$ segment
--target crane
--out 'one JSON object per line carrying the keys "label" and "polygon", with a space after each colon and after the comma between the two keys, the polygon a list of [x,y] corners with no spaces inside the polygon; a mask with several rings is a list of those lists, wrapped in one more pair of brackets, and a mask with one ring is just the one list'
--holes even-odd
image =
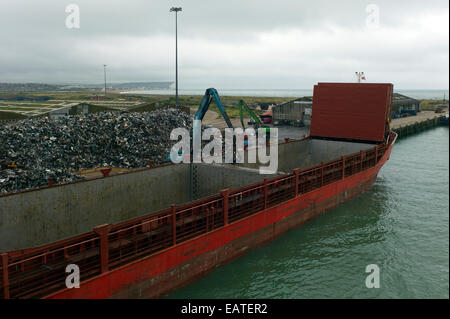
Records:
{"label": "crane", "polygon": [[[199,137],[195,135],[202,129],[198,126],[196,130],[196,125],[198,125],[195,120],[202,121],[209,108],[210,105],[213,99],[218,107],[223,117],[229,128],[234,128],[229,117],[226,112],[225,108],[220,99],[220,96],[215,88],[207,88],[201,102],[200,106],[197,111],[194,117],[194,126],[193,134],[195,139]],[[166,155],[166,160],[170,162],[170,154],[169,151]],[[181,149],[178,154],[178,156],[181,156]]]}
{"label": "crane", "polygon": [[194,117],[194,120],[202,120],[208,110],[209,107],[213,99],[217,105],[220,112],[221,112],[222,116],[227,124],[229,128],[233,128],[233,126],[229,117],[226,112],[225,108],[220,99],[220,97],[216,89],[212,88],[207,88],[201,102],[200,106],[197,111]]}
{"label": "crane", "polygon": [[[226,123],[229,128],[234,129],[233,125],[229,117],[217,91],[215,88],[208,88],[205,92],[200,105],[194,117],[194,121],[198,120],[202,121],[205,115],[208,110],[211,103],[214,100],[220,112]],[[243,122],[243,108],[247,111],[254,120],[254,124],[253,124],[256,129],[259,127],[265,128],[266,132],[270,133],[270,128],[263,124],[255,113],[249,109],[248,105],[243,100],[239,100],[239,104],[241,123],[245,130],[245,126]],[[244,142],[244,147],[247,148],[249,144],[247,138]],[[194,124],[194,135],[199,131],[195,129],[195,121]],[[267,142],[269,139],[269,134],[266,134]]]}
{"label": "crane", "polygon": [[240,119],[243,130],[245,127],[243,113],[244,109],[249,114],[253,121],[254,122],[250,122],[247,124],[252,124],[255,129],[261,128],[265,128],[266,133],[270,133],[270,128],[262,123],[258,116],[249,108],[245,101],[241,99],[238,104],[240,115]]}

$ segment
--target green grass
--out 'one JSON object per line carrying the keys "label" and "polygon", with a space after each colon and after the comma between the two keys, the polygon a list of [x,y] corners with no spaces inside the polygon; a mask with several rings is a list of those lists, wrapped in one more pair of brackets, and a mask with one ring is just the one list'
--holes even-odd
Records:
{"label": "green grass", "polygon": [[[48,110],[49,104],[55,105],[55,107],[59,107],[58,103],[69,100],[77,100],[86,101],[86,104],[90,105],[90,112],[94,113],[104,111],[121,109],[125,110],[138,112],[151,111],[162,108],[175,106],[175,97],[171,95],[120,94],[117,92],[111,92],[107,93],[106,99],[101,101],[107,102],[108,101],[120,102],[128,97],[135,97],[145,104],[136,107],[131,105],[130,106],[124,105],[119,108],[114,106],[108,107],[108,105],[102,106],[90,104],[97,102],[90,97],[97,95],[103,95],[102,92],[6,92],[0,92],[0,102],[2,98],[26,97],[31,98],[38,98],[44,96],[50,97],[53,101],[40,101],[36,102],[30,101],[2,101],[14,107],[3,107],[1,102],[0,105],[0,110],[14,111],[19,112],[23,110],[36,111],[36,112]],[[251,104],[256,103],[280,103],[294,99],[293,98],[265,97],[221,96],[221,100],[225,107],[229,117],[239,117],[239,111],[237,107],[239,99],[243,99],[252,108]],[[179,105],[186,108],[183,110],[187,111],[190,109],[196,111],[201,103],[203,96],[199,95],[179,95]],[[210,107],[211,110],[220,113],[217,105],[213,102]],[[19,103],[27,103],[22,105]],[[160,104],[157,107],[156,103]]]}
{"label": "green grass", "polygon": [[[421,103],[421,109],[425,111],[436,111],[436,109],[444,104],[444,101],[442,100],[422,100]],[[449,102],[447,101],[446,101],[447,103]]]}

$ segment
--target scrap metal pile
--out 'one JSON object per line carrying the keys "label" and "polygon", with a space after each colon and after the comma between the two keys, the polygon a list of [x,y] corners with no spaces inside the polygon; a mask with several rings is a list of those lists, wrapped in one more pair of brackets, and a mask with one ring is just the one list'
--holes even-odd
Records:
{"label": "scrap metal pile", "polygon": [[83,177],[74,173],[80,170],[101,167],[112,167],[135,168],[148,166],[150,162],[155,165],[166,162],[166,156],[174,142],[170,142],[170,132],[177,127],[191,127],[192,121],[188,114],[175,109],[165,109],[152,112],[115,114],[110,112],[91,114],[83,116],[72,116],[54,120],[47,118],[31,119],[10,123],[0,127],[0,194],[10,192],[47,185],[51,182],[55,183],[61,183],[74,181]]}

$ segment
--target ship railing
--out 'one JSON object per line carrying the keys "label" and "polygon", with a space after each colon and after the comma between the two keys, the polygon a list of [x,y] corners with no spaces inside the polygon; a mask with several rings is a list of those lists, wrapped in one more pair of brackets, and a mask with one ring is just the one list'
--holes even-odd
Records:
{"label": "ship railing", "polygon": [[264,209],[264,185],[258,185],[249,189],[233,191],[229,196],[228,218],[228,222],[232,223],[247,216],[251,215],[255,213]]}
{"label": "ship railing", "polygon": [[167,248],[197,236],[222,227],[224,223],[223,214],[223,198],[217,198],[197,205],[188,207],[172,205],[170,209],[158,214],[155,216],[151,215],[147,219],[124,228],[117,229],[108,233],[108,245],[109,249],[108,254],[109,257],[108,268],[115,267],[125,264],[132,260],[142,257]]}
{"label": "ship railing", "polygon": [[183,208],[176,212],[176,230],[175,243],[179,243],[216,229],[222,227],[224,223],[223,214],[223,198],[219,198],[196,206]]}
{"label": "ship railing", "polygon": [[133,224],[111,230],[107,234],[107,248],[108,246],[107,270],[120,266],[124,264],[131,259],[137,259],[141,256],[148,255],[166,248],[172,246],[172,239],[170,235],[170,220],[168,217],[168,209],[163,212],[156,215]]}
{"label": "ship railing", "polygon": [[267,201],[266,208],[270,208],[295,197],[295,174],[289,174],[286,176],[281,178],[277,178],[273,181],[268,184],[268,188]]}
{"label": "ship railing", "polygon": [[121,266],[135,260],[145,257],[209,232],[213,231],[291,199],[308,193],[375,166],[386,152],[388,146],[384,144],[306,169],[296,169],[291,173],[265,180],[234,190],[224,190],[219,194],[183,205],[173,205],[169,208],[113,225],[99,225],[91,232],[41,247],[19,251],[15,251],[1,254],[0,272],[2,276],[0,283],[0,298],[40,297],[65,288],[66,266],[71,263],[79,266],[82,281]]}
{"label": "ship railing", "polygon": [[2,265],[1,269],[3,275],[1,289],[4,298],[12,297],[17,298],[25,297],[30,298],[52,292],[66,287],[66,279],[68,275],[66,267],[70,264],[75,264],[81,269],[80,276],[81,281],[92,277],[100,273],[98,266],[100,257],[99,248],[99,238],[96,236],[93,238],[47,251],[15,261],[13,257],[10,261],[7,254],[2,254]]}

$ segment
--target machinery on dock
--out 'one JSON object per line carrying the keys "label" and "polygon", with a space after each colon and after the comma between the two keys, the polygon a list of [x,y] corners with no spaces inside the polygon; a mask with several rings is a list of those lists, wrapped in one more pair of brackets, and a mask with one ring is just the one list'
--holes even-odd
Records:
{"label": "machinery on dock", "polygon": [[214,99],[215,102],[217,106],[229,128],[233,128],[233,126],[229,117],[226,112],[225,108],[220,99],[220,97],[216,89],[212,88],[207,88],[201,102],[200,106],[196,113],[194,117],[194,120],[202,120],[207,112],[212,101]]}
{"label": "machinery on dock", "polygon": [[263,123],[266,124],[272,124],[272,118],[273,116],[272,109],[269,110],[261,115],[260,117]]}
{"label": "machinery on dock", "polygon": [[[220,98],[219,94],[215,88],[208,88],[205,92],[200,105],[194,117],[194,121],[193,126],[194,126],[193,135],[194,133],[194,139],[197,138],[195,135],[201,132],[201,127],[196,127],[199,123],[195,121],[202,121],[210,106],[213,101],[215,102],[220,112],[228,127],[232,129],[234,128],[230,119]],[[166,156],[167,163],[171,161],[170,155],[167,151]],[[177,155],[178,157],[182,156],[181,149]]]}
{"label": "machinery on dock", "polygon": [[[232,123],[220,98],[219,94],[215,88],[208,88],[205,92],[200,105],[194,117],[194,121],[196,120],[202,121],[211,104],[214,100],[220,112],[228,127],[233,129],[234,128]],[[269,140],[270,138],[270,128],[262,123],[258,117],[248,106],[245,102],[241,99],[238,104],[240,115],[240,119],[243,129],[245,129],[245,123],[244,125],[243,115],[244,109],[249,114],[253,121],[249,122],[255,129],[258,134],[258,128],[265,128],[266,135],[266,139]],[[244,147],[246,148],[249,146],[247,138],[244,142]],[[195,135],[196,130],[194,130]],[[194,126],[196,125],[195,121]]]}
{"label": "machinery on dock", "polygon": [[262,123],[260,119],[248,106],[245,101],[241,99],[238,104],[240,116],[240,121],[243,129],[245,129],[244,118],[243,114],[245,108],[245,111],[249,114],[252,119],[252,121],[247,124],[252,125],[255,130],[259,128],[264,128],[266,132],[266,133],[270,133],[270,128],[266,125]]}

